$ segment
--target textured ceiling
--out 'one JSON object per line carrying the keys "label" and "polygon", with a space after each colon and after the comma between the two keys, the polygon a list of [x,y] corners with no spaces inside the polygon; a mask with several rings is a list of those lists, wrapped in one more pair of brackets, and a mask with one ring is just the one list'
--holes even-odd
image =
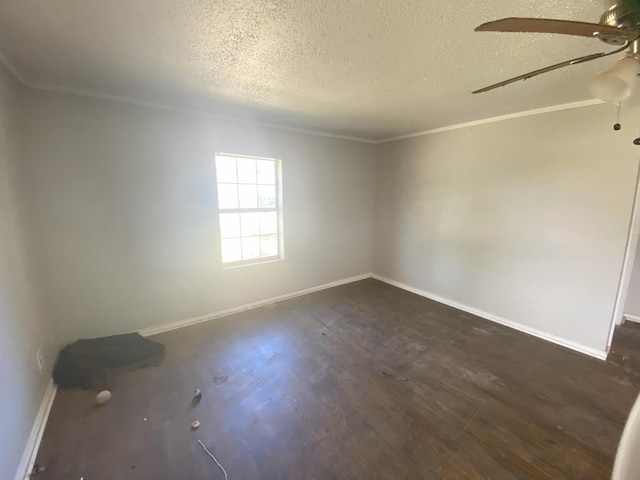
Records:
{"label": "textured ceiling", "polygon": [[543,66],[593,52],[611,50],[597,40],[556,35],[473,33],[476,24],[506,16],[533,16],[595,21],[610,3],[602,0],[531,1],[495,0],[139,0],[1,0],[0,5],[0,50],[7,63],[29,84],[113,96],[377,140],[468,121],[591,98],[588,89],[589,80],[612,64],[611,58],[574,66],[480,95],[470,95],[471,90]]}

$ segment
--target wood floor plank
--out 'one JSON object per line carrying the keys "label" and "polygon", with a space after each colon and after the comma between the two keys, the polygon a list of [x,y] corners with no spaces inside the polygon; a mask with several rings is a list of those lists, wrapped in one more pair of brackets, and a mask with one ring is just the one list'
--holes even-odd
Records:
{"label": "wood floor plank", "polygon": [[[638,376],[621,374],[621,364],[600,361],[420,297],[375,280],[369,279],[153,337],[166,345],[166,358],[162,365],[119,375],[110,403],[96,407],[93,392],[77,390],[60,391],[54,403],[37,460],[46,470],[34,478],[86,480],[117,479],[223,479],[222,472],[196,442],[200,439],[222,463],[232,479],[581,479],[609,479],[616,449],[627,415],[640,388]],[[190,402],[195,388],[202,389],[202,401],[194,407]],[[623,339],[626,354],[635,347],[633,340]],[[192,432],[190,424],[199,419],[201,428]]]}

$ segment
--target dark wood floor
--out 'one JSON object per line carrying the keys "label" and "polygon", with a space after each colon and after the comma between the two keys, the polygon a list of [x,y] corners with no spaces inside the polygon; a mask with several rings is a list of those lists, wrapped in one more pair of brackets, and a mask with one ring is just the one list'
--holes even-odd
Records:
{"label": "dark wood floor", "polygon": [[620,371],[622,375],[640,381],[640,323],[630,322],[624,324],[616,327],[609,355],[608,360],[620,366]]}
{"label": "dark wood floor", "polygon": [[[223,478],[222,473],[196,442],[201,439],[227,470],[230,479],[600,479],[609,478],[616,449],[626,417],[640,388],[637,377],[623,374],[617,363],[599,361],[370,279],[153,337],[168,347],[163,365],[118,376],[111,403],[96,407],[93,392],[71,390],[58,392],[37,460],[46,470],[34,478],[86,480],[143,479],[209,480]],[[202,402],[193,408],[190,404],[194,387],[203,390]],[[202,422],[199,431],[189,429],[193,420]]]}

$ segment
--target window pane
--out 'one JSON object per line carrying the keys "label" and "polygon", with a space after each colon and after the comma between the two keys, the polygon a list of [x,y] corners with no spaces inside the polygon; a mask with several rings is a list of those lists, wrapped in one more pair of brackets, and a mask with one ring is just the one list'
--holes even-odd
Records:
{"label": "window pane", "polygon": [[260,246],[259,237],[245,237],[241,239],[242,241],[242,259],[245,260],[259,258],[260,256]]}
{"label": "window pane", "polygon": [[240,237],[240,215],[237,213],[221,213],[220,216],[220,229],[222,238],[227,238]]}
{"label": "window pane", "polygon": [[264,160],[258,160],[257,164],[258,184],[266,184],[275,185],[275,170],[276,164],[274,161]]}
{"label": "window pane", "polygon": [[257,187],[254,185],[238,185],[240,201],[240,208],[255,208],[258,206],[257,199]]}
{"label": "window pane", "polygon": [[278,255],[278,239],[277,235],[265,235],[260,237],[261,256],[274,256]]}
{"label": "window pane", "polygon": [[276,212],[260,212],[260,235],[269,234],[276,234],[278,231],[278,220]]}
{"label": "window pane", "polygon": [[236,161],[235,157],[223,156],[216,156],[216,178],[217,182],[224,183],[237,183],[236,168]]}
{"label": "window pane", "polygon": [[222,262],[225,263],[238,261],[242,260],[241,249],[241,239],[237,238],[235,239],[222,239],[221,244]]}
{"label": "window pane", "polygon": [[259,207],[264,208],[276,208],[276,195],[274,186],[262,186],[262,185],[258,187]]}
{"label": "window pane", "polygon": [[236,185],[218,184],[218,203],[220,209],[234,208],[238,208],[238,193]]}
{"label": "window pane", "polygon": [[237,158],[238,178],[238,183],[256,183],[256,159],[245,158],[239,157],[241,158]]}
{"label": "window pane", "polygon": [[252,212],[250,213],[241,213],[241,232],[242,236],[254,236],[259,235],[259,214]]}

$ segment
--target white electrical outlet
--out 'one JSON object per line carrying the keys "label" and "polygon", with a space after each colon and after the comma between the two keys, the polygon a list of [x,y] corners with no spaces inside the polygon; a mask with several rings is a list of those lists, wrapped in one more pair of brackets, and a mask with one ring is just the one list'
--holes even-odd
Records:
{"label": "white electrical outlet", "polygon": [[41,349],[39,348],[36,352],[36,357],[38,369],[41,371],[43,367],[43,359]]}

